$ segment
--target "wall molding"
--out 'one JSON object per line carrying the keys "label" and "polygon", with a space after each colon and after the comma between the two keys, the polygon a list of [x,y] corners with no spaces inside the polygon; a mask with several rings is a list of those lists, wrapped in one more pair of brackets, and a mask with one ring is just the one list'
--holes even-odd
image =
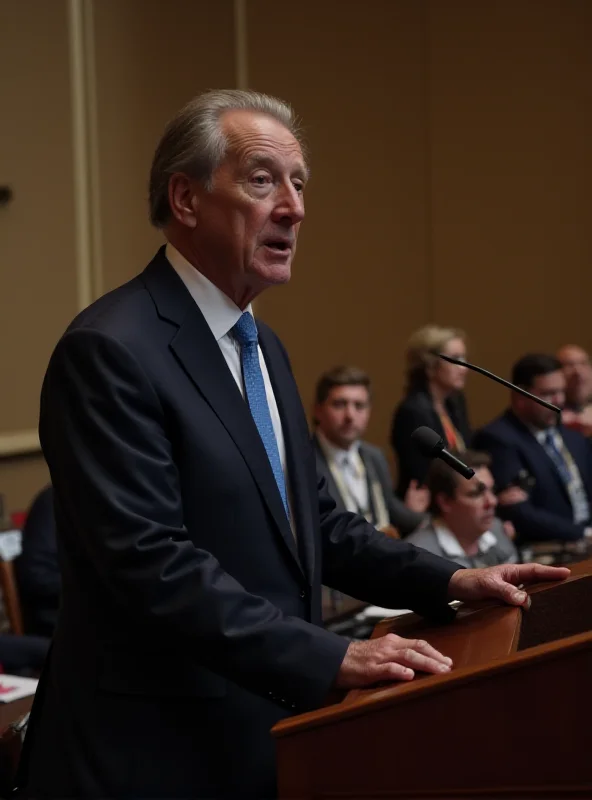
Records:
{"label": "wall molding", "polygon": [[7,433],[0,433],[0,458],[6,458],[27,455],[42,452],[37,430],[24,430]]}
{"label": "wall molding", "polygon": [[97,110],[94,46],[94,27],[93,0],[68,0],[68,11],[70,63],[70,89],[71,95],[75,217],[77,299],[79,311],[85,308],[102,292],[102,264]]}
{"label": "wall molding", "polygon": [[247,28],[247,0],[234,0],[234,34],[235,56],[235,68],[236,72],[235,76],[236,88],[241,89],[248,89],[248,51]]}
{"label": "wall molding", "polygon": [[[69,42],[69,68],[75,224],[74,228],[76,263],[77,306],[80,311],[102,293],[102,265],[97,102],[95,65],[93,0],[68,0],[67,11]],[[0,433],[0,459],[19,457],[42,452],[36,428],[10,432]]]}

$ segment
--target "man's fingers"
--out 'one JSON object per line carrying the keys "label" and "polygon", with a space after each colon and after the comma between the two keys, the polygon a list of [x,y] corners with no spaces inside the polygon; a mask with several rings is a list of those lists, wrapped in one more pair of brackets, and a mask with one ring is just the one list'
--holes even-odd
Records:
{"label": "man's fingers", "polygon": [[446,673],[450,671],[450,665],[436,659],[427,656],[411,648],[405,648],[394,655],[392,660],[416,671],[420,671],[435,674]]}
{"label": "man's fingers", "polygon": [[519,578],[520,582],[526,582],[533,583],[538,581],[559,580],[563,580],[570,576],[570,570],[566,567],[555,567],[532,563],[519,566]]}
{"label": "man's fingers", "polygon": [[452,660],[438,651],[425,640],[414,640],[413,648],[424,655],[445,665],[452,666]]}
{"label": "man's fingers", "polygon": [[452,660],[438,651],[425,640],[420,640],[404,639],[393,634],[386,635],[384,642],[389,644],[389,648],[385,654],[387,658],[391,658],[396,654],[407,648],[414,650],[421,654],[441,663],[450,666],[452,665]]}
{"label": "man's fingers", "polygon": [[387,662],[376,666],[372,676],[371,682],[386,681],[409,681],[413,679],[415,675],[414,671],[402,664],[391,662]]}

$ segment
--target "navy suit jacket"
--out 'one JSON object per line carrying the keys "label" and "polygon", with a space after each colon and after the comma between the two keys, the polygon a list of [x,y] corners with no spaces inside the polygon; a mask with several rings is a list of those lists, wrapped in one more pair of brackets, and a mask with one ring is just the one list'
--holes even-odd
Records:
{"label": "navy suit jacket", "polygon": [[[514,523],[519,539],[523,541],[574,540],[581,538],[587,523],[574,524],[573,519],[573,508],[565,485],[551,459],[529,430],[510,410],[477,432],[473,442],[474,449],[487,451],[492,456],[492,471],[497,485],[502,488],[515,480],[521,471],[526,470],[535,480],[534,486],[529,492],[529,500],[523,503],[499,507],[499,514]],[[560,433],[578,468],[590,502],[592,486],[592,448],[590,442],[580,434],[559,425]]]}
{"label": "navy suit jacket", "polygon": [[259,323],[260,342],[274,389],[285,436],[297,540],[292,534],[266,452],[252,417],[204,317],[164,255],[163,248],[141,275],[95,302],[73,322],[54,350],[42,388],[40,439],[51,472],[62,575],[62,602],[49,662],[37,693],[24,749],[19,783],[28,797],[274,797],[275,757],[270,728],[282,718],[322,705],[343,660],[349,641],[321,628],[321,583],[381,606],[408,607],[434,617],[448,617],[447,587],[455,566],[404,543],[387,538],[356,515],[338,512],[315,468],[315,458],[302,405],[284,348],[271,329]]}

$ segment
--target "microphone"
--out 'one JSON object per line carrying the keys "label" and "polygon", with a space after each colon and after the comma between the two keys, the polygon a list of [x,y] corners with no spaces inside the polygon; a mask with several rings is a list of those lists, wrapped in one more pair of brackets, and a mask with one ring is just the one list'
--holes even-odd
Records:
{"label": "microphone", "polygon": [[470,369],[489,378],[534,401],[540,405],[556,413],[560,417],[561,413],[561,409],[529,392],[498,376],[485,369],[462,360],[440,353],[435,352],[434,355],[447,362]]}
{"label": "microphone", "polygon": [[475,471],[445,449],[445,444],[444,439],[437,434],[434,430],[426,426],[421,426],[412,433],[411,438],[415,443],[422,454],[429,459],[438,458],[444,462],[467,480],[471,478],[475,475]]}

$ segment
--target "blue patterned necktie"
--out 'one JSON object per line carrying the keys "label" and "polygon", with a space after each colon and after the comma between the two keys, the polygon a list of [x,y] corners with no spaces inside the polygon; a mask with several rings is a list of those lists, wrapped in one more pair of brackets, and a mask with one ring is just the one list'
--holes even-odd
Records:
{"label": "blue patterned necktie", "polygon": [[557,445],[552,431],[548,430],[545,435],[545,439],[544,448],[554,464],[562,480],[568,488],[572,480],[572,476],[570,470],[564,455]]}
{"label": "blue patterned necktie", "polygon": [[281,463],[277,441],[273,427],[271,416],[266,394],[264,380],[259,360],[258,343],[258,333],[253,316],[248,312],[244,312],[231,331],[241,346],[241,361],[246,398],[253,418],[262,440],[281,496],[286,513],[289,519],[289,510],[284,475]]}
{"label": "blue patterned necktie", "polygon": [[566,488],[572,505],[575,523],[587,522],[590,518],[590,506],[585,488],[581,480],[577,467],[572,459],[573,471],[568,460],[569,454],[565,452],[566,447],[561,436],[555,437],[553,429],[546,432],[544,443],[544,449],[553,462]]}

